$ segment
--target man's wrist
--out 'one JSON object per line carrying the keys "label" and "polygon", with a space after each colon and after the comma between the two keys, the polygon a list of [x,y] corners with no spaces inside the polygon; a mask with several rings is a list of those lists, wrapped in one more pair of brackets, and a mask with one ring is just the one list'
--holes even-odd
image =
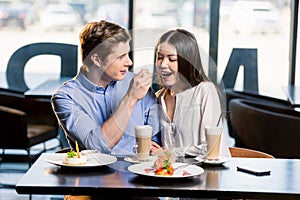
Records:
{"label": "man's wrist", "polygon": [[123,99],[124,103],[127,105],[128,109],[133,110],[134,107],[137,101],[137,99],[130,96],[131,95],[126,94]]}

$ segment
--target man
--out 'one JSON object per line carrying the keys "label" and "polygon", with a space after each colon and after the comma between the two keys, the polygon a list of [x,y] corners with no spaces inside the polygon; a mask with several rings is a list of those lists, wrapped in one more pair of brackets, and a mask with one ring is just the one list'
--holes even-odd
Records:
{"label": "man", "polygon": [[[116,24],[101,20],[100,22],[93,22],[87,23],[80,34],[80,45],[83,64],[78,74],[72,79],[64,83],[61,87],[56,90],[51,99],[52,106],[61,127],[64,131],[71,147],[75,150],[75,141],[77,141],[80,149],[96,149],[103,153],[118,155],[128,155],[133,154],[132,149],[135,143],[134,127],[145,123],[147,118],[148,124],[153,127],[152,150],[159,148],[160,140],[159,131],[158,106],[156,100],[155,95],[150,88],[152,81],[152,75],[147,69],[143,69],[136,75],[127,70],[133,64],[128,55],[130,48],[129,42],[131,38],[128,31]],[[146,116],[150,108],[150,116]]]}

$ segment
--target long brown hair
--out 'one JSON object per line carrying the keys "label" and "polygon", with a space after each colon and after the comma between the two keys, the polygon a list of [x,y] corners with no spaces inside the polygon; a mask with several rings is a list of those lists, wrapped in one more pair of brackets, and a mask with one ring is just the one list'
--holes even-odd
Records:
{"label": "long brown hair", "polygon": [[[202,82],[212,82],[209,77],[205,73],[202,63],[199,49],[197,41],[194,35],[190,32],[183,29],[174,29],[176,30],[171,30],[163,34],[159,39],[156,45],[155,50],[155,57],[157,57],[157,51],[160,44],[165,42],[170,44],[174,46],[177,52],[178,67],[178,71],[185,80],[181,80],[188,83],[192,88]],[[225,111],[224,97],[221,92],[219,88],[215,85],[216,89],[218,93],[221,105],[221,109]]]}

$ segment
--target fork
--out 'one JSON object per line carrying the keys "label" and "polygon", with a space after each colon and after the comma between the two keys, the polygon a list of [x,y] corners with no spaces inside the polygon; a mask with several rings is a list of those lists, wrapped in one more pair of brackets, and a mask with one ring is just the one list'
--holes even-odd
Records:
{"label": "fork", "polygon": [[182,169],[187,167],[191,164],[185,164],[181,165],[177,167],[174,168],[174,172],[175,171],[179,169]]}

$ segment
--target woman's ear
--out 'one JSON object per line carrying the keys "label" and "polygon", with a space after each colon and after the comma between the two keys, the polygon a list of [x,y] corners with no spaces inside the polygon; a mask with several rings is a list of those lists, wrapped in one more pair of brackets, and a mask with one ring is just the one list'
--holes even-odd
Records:
{"label": "woman's ear", "polygon": [[91,59],[94,65],[99,66],[100,67],[102,62],[101,61],[99,56],[97,55],[99,54],[94,53],[96,54],[92,54],[91,57]]}

